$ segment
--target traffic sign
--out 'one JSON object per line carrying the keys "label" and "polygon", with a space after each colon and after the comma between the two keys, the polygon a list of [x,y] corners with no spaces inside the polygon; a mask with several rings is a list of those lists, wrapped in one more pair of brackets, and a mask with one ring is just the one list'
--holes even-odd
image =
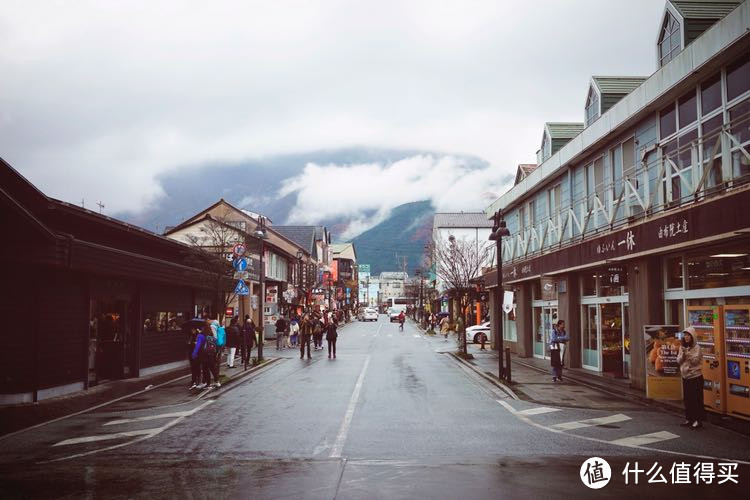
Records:
{"label": "traffic sign", "polygon": [[247,271],[238,271],[234,272],[233,277],[235,279],[247,279],[250,277],[250,273]]}
{"label": "traffic sign", "polygon": [[235,294],[243,296],[249,294],[249,289],[246,283],[241,279],[237,282],[237,284],[234,290]]}
{"label": "traffic sign", "polygon": [[238,256],[243,256],[246,252],[246,247],[244,244],[241,243],[237,244],[233,247],[233,253]]}
{"label": "traffic sign", "polygon": [[241,272],[246,270],[248,265],[247,259],[243,257],[239,257],[235,259],[234,259],[232,264],[235,270]]}

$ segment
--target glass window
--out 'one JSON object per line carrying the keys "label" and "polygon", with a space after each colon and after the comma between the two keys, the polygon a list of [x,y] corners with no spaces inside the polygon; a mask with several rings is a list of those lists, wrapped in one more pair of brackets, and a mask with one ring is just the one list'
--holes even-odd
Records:
{"label": "glass window", "polygon": [[599,117],[599,102],[598,95],[592,86],[589,95],[587,102],[586,111],[586,125],[589,125]]}
{"label": "glass window", "polygon": [[750,242],[744,244],[718,248],[711,253],[705,250],[700,254],[688,256],[686,259],[689,289],[701,289],[734,286],[743,286],[750,285]]}
{"label": "glass window", "polygon": [[661,38],[659,44],[659,48],[660,66],[662,66],[670,61],[680,50],[681,35],[680,34],[680,26],[676,19],[671,14],[667,13],[665,21],[662,30]]}
{"label": "glass window", "polygon": [[597,296],[597,286],[596,288],[597,275],[594,270],[591,270],[582,272],[582,296]]}
{"label": "glass window", "polygon": [[624,289],[627,285],[627,270],[621,266],[609,266],[604,268],[600,274],[601,278],[600,283],[600,296],[616,296],[624,294]]}
{"label": "glass window", "polygon": [[691,90],[691,92],[682,97],[678,102],[679,123],[679,127],[682,128],[692,123],[697,120],[697,100],[695,92]]}
{"label": "glass window", "polygon": [[702,137],[704,169],[708,169],[709,173],[706,177],[705,183],[706,187],[713,187],[721,185],[723,181],[722,174],[721,129],[723,122],[723,116],[719,114],[705,121],[702,126]]}
{"label": "glass window", "polygon": [[675,106],[672,104],[663,109],[660,113],[660,137],[664,138],[669,136],[676,132],[676,115]]}
{"label": "glass window", "polygon": [[727,68],[727,100],[730,101],[747,91],[750,90],[750,57],[746,56],[744,60],[739,61]]}
{"label": "glass window", "polygon": [[[729,112],[730,120],[730,132],[735,139],[743,146],[745,150],[748,150],[750,145],[750,99],[731,108]],[[734,179],[738,179],[750,175],[750,159],[741,148],[733,144],[732,151],[732,174]]]}
{"label": "glass window", "polygon": [[721,78],[719,73],[713,77],[707,80],[701,84],[701,106],[702,114],[705,115],[720,107],[722,103],[721,90]]}
{"label": "glass window", "polygon": [[678,289],[683,288],[683,274],[682,257],[670,257],[666,259],[667,289]]}
{"label": "glass window", "polygon": [[180,332],[182,325],[185,320],[185,314],[180,312],[157,311],[159,312],[146,312],[144,315],[144,322],[143,327],[145,333],[154,332]]}

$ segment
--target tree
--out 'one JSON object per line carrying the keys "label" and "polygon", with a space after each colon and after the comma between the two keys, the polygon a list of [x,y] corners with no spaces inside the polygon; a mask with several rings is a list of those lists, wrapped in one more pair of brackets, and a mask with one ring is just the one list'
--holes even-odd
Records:
{"label": "tree", "polygon": [[[437,281],[442,284],[448,292],[458,299],[460,306],[460,313],[464,325],[468,325],[467,314],[470,293],[474,290],[471,281],[482,276],[482,270],[492,258],[493,245],[488,241],[469,240],[451,235],[447,241],[433,241],[426,250],[430,264],[434,265]],[[461,340],[463,353],[467,354],[465,327]]]}
{"label": "tree", "polygon": [[217,216],[207,215],[200,223],[196,225],[197,233],[185,235],[186,240],[191,247],[188,257],[189,264],[202,271],[202,286],[211,289],[214,296],[214,302],[219,309],[216,313],[219,318],[223,317],[228,305],[235,300],[232,263],[233,247],[239,243],[245,243],[245,234],[238,222],[228,220],[229,211]]}

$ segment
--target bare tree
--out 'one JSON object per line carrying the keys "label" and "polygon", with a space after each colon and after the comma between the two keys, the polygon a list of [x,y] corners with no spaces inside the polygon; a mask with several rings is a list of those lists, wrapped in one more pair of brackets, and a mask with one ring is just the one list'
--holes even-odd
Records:
{"label": "bare tree", "polygon": [[470,294],[473,289],[472,280],[481,277],[483,269],[491,259],[493,250],[491,242],[474,240],[460,239],[451,235],[447,241],[433,241],[427,249],[427,258],[434,267],[438,283],[443,283],[447,290],[459,299],[461,317],[464,325],[464,331],[461,339],[462,349],[465,355],[467,354],[465,327],[467,323],[467,312]]}
{"label": "bare tree", "polygon": [[191,234],[186,236],[186,240],[192,247],[188,258],[191,265],[202,270],[203,283],[200,284],[211,289],[214,295],[215,303],[218,307],[217,315],[222,318],[228,305],[235,300],[234,285],[232,279],[233,273],[232,260],[233,248],[236,244],[245,242],[245,236],[244,232],[237,222],[229,221],[228,212],[217,216],[208,215],[198,226],[198,234]]}

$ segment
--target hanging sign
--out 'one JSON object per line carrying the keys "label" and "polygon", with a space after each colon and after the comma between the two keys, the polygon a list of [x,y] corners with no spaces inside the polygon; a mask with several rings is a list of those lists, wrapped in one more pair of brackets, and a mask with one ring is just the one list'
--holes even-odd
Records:
{"label": "hanging sign", "polygon": [[503,304],[503,310],[506,314],[511,312],[513,308],[514,298],[514,291],[504,291]]}

